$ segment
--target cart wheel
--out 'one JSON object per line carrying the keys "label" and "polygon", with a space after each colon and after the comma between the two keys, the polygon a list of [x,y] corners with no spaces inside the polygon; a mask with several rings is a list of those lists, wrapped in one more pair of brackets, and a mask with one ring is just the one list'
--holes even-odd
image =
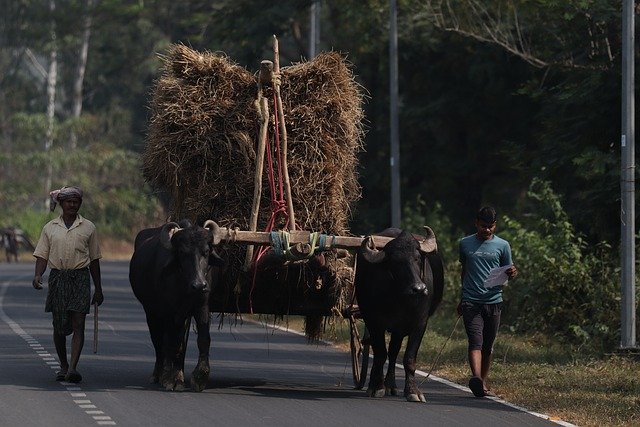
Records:
{"label": "cart wheel", "polygon": [[356,321],[352,314],[349,319],[350,323],[350,343],[352,362],[352,371],[355,389],[359,390],[363,388],[366,381],[367,372],[369,360],[369,350],[370,348],[368,331],[365,326],[363,341],[361,340]]}

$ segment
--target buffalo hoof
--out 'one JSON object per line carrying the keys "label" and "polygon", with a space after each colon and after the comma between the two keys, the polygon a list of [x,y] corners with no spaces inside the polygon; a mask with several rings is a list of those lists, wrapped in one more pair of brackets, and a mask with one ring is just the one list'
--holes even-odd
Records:
{"label": "buffalo hoof", "polygon": [[162,382],[162,386],[168,391],[185,391],[184,379],[184,375],[182,371],[180,371],[174,374],[176,375],[171,375],[163,376]]}
{"label": "buffalo hoof", "polygon": [[202,367],[198,366],[193,372],[190,381],[192,389],[197,392],[200,392],[204,390],[208,382],[210,371],[209,366]]}
{"label": "buffalo hoof", "polygon": [[383,388],[375,390],[373,389],[368,389],[367,392],[368,397],[381,398],[385,396],[385,389]]}
{"label": "buffalo hoof", "polygon": [[424,395],[421,393],[411,393],[406,396],[406,400],[409,402],[419,402],[426,403],[426,399]]}
{"label": "buffalo hoof", "polygon": [[173,391],[175,386],[175,382],[167,379],[163,380],[161,382],[162,387],[167,391]]}
{"label": "buffalo hoof", "polygon": [[398,391],[396,387],[385,387],[385,395],[388,396],[398,396]]}

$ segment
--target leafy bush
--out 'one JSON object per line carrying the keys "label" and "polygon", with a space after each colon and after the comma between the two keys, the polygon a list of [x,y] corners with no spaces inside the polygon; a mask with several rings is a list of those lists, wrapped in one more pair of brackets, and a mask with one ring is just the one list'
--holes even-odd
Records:
{"label": "leafy bush", "polygon": [[550,333],[581,348],[586,347],[597,351],[612,350],[618,339],[620,301],[616,261],[611,252],[611,246],[604,241],[592,246],[586,242],[581,234],[576,232],[562,206],[560,199],[553,191],[548,182],[534,178],[529,189],[530,213],[522,216],[522,222],[506,216],[501,234],[512,246],[514,260],[519,270],[519,277],[505,288],[505,322],[509,322],[515,330]]}

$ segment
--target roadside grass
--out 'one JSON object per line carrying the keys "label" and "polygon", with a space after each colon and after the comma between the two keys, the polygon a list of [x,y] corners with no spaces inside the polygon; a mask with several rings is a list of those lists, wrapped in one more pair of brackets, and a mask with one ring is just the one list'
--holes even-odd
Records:
{"label": "roadside grass", "polygon": [[[565,421],[583,427],[608,426],[640,426],[640,360],[628,356],[611,354],[599,357],[562,345],[556,340],[538,335],[520,335],[501,330],[495,344],[492,370],[489,376],[491,389],[499,396],[510,403],[547,415],[552,419]],[[418,369],[428,373],[436,362],[432,374],[466,386],[470,375],[467,360],[467,341],[461,319],[453,331],[456,320],[453,309],[442,308],[431,319],[418,356]],[[324,337],[345,351],[349,351],[349,326],[347,320],[338,320],[328,326]],[[304,320],[294,315],[275,323],[301,333],[304,328]],[[261,316],[260,321],[274,324],[273,316]]]}

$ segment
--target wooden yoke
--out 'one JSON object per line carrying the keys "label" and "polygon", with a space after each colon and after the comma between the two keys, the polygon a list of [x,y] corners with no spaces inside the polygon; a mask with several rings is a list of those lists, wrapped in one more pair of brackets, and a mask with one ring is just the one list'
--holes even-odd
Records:
{"label": "wooden yoke", "polygon": [[[271,244],[271,232],[249,231],[245,231],[216,226],[213,229],[213,242],[214,246],[226,243],[269,245]],[[360,247],[365,238],[363,237],[349,237],[328,235],[326,245],[328,247],[348,249],[355,249]],[[298,230],[289,232],[289,243],[293,246],[297,246],[297,250],[306,252],[304,246],[308,244],[310,239],[310,232]],[[372,236],[376,248],[381,248],[393,239],[389,237]]]}
{"label": "wooden yoke", "polygon": [[280,134],[282,137],[282,167],[284,182],[285,195],[288,209],[289,223],[289,230],[296,230],[296,226],[292,200],[290,180],[288,172],[287,153],[287,133],[281,98],[280,85],[279,47],[278,41],[275,35],[273,35],[274,65],[274,73],[276,77],[274,80],[274,88],[276,97],[277,111],[279,118],[279,124]]}
{"label": "wooden yoke", "polygon": [[[266,245],[271,245],[271,232],[247,231],[243,231],[219,226],[213,221],[209,220],[205,223],[205,227],[210,228],[212,232],[212,242],[214,246],[227,243]],[[359,237],[326,235],[325,244],[319,249],[324,250],[329,250],[333,248],[342,249],[354,249],[359,248],[365,239],[371,239],[375,248],[380,249],[393,239],[392,237],[377,236]],[[310,252],[310,243],[311,232],[298,230],[289,232],[289,244],[302,254]],[[420,242],[421,250],[425,252],[431,252],[437,249],[436,240],[432,230],[428,227],[426,238]]]}

